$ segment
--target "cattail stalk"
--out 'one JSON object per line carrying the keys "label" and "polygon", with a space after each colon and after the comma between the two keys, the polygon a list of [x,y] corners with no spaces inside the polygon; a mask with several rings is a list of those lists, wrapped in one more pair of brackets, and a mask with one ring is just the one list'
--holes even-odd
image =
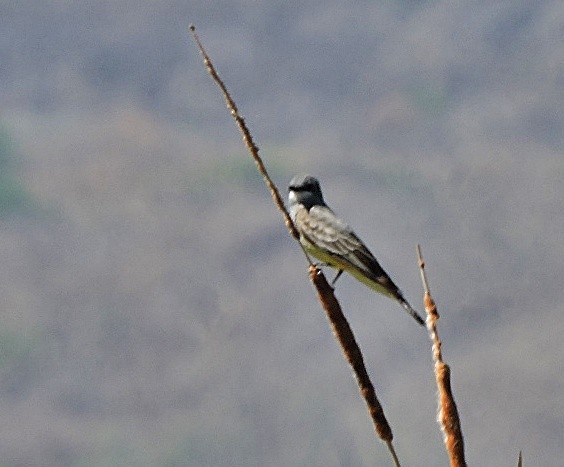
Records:
{"label": "cattail stalk", "polygon": [[436,305],[431,296],[425,270],[425,264],[422,257],[420,245],[417,245],[417,252],[421,277],[424,289],[424,305],[427,316],[426,324],[432,343],[432,349],[436,382],[438,389],[438,421],[443,432],[445,445],[450,461],[451,467],[467,467],[464,455],[464,445],[459,416],[452,392],[450,381],[450,368],[443,361],[441,348],[442,344],[439,338],[437,330],[437,323],[439,316]]}
{"label": "cattail stalk", "polygon": [[377,435],[380,439],[386,443],[396,466],[400,465],[392,443],[393,435],[366,369],[361,351],[357,343],[351,328],[334,294],[333,288],[329,285],[325,277],[317,267],[310,266],[309,273],[310,279],[316,288],[319,299],[331,324],[333,332],[341,347],[345,358],[351,366],[355,375],[360,392],[366,403]]}
{"label": "cattail stalk", "polygon": [[272,195],[273,201],[282,214],[290,235],[297,240],[309,263],[309,273],[310,279],[317,291],[319,299],[332,326],[334,334],[341,346],[345,357],[353,369],[361,393],[366,403],[377,434],[386,444],[390,452],[395,466],[401,467],[392,443],[393,435],[385,416],[367,372],[359,346],[335,296],[323,273],[314,265],[306,251],[299,241],[300,235],[293,223],[276,186],[269,175],[250,132],[226,86],[219,76],[195,31],[195,27],[192,24],[189,28],[203,59],[207,71],[219,87],[225,99],[226,105],[240,130],[244,142],[248,150]]}

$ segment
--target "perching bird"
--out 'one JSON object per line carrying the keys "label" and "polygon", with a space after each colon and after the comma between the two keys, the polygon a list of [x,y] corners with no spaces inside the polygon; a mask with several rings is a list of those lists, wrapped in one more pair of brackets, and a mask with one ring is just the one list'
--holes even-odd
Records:
{"label": "perching bird", "polygon": [[336,216],[324,201],[319,182],[314,176],[295,176],[291,181],[289,187],[289,194],[290,214],[295,225],[300,234],[300,241],[306,251],[324,263],[338,270],[333,285],[342,272],[346,271],[374,290],[395,300],[421,325],[425,325],[424,320],[411,306],[406,300],[399,289],[379,264],[375,257],[347,224]]}

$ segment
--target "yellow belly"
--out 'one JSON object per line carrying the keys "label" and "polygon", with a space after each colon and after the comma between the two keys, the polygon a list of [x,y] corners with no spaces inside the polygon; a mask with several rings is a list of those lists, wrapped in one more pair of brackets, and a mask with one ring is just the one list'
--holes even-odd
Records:
{"label": "yellow belly", "polygon": [[353,276],[358,280],[375,291],[379,293],[394,299],[397,299],[395,292],[388,289],[378,282],[366,276],[363,271],[337,255],[332,254],[324,250],[317,247],[306,240],[302,239],[301,242],[308,253],[309,253],[323,263],[339,270],[344,270]]}

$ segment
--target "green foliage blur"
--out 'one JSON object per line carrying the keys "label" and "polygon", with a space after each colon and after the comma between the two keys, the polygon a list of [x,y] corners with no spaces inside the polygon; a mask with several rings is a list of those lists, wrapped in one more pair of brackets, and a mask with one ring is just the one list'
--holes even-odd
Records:
{"label": "green foliage blur", "polygon": [[0,126],[0,218],[12,214],[20,214],[29,212],[31,205],[31,197],[27,192],[17,175],[17,162],[14,148],[14,144],[6,128]]}

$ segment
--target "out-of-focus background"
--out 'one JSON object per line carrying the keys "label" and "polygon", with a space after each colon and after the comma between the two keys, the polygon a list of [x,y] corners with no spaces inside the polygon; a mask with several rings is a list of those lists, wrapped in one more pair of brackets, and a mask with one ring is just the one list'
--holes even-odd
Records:
{"label": "out-of-focus background", "polygon": [[[228,1],[30,1],[0,3],[0,465],[303,466],[351,466],[390,465],[386,449],[375,437],[365,406],[308,281],[304,255],[291,240],[187,31],[192,21],[233,94],[281,190],[296,172],[319,176],[328,203],[353,226],[416,307],[423,308],[414,245],[422,243],[431,286],[441,314],[440,331],[461,417],[469,464],[485,466],[515,465],[520,449],[527,465],[561,465],[564,448],[564,307],[562,287],[564,275],[564,4],[560,1],[362,1],[358,2]],[[437,418],[429,338],[399,306],[346,276],[338,281],[337,294],[357,336],[374,383],[393,430],[396,448],[405,465],[447,465]]]}

